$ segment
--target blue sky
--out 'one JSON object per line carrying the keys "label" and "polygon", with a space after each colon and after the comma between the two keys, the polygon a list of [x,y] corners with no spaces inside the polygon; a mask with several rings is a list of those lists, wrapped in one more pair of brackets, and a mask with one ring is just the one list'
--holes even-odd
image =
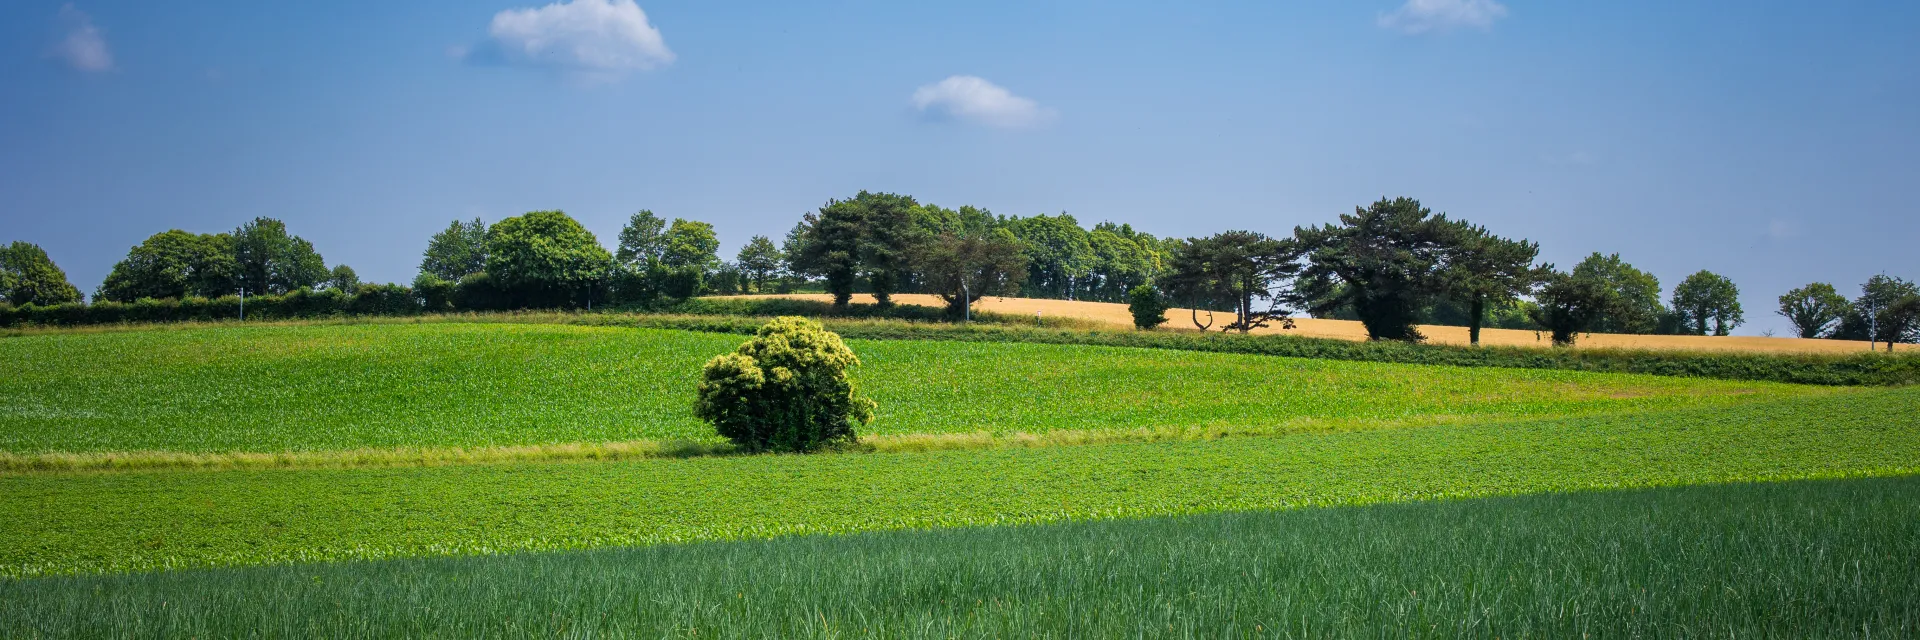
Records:
{"label": "blue sky", "polygon": [[626,216],[639,208],[715,223],[729,255],[752,234],[778,237],[808,209],[863,189],[901,192],[947,206],[980,205],[1002,214],[1073,213],[1084,222],[1123,221],[1160,235],[1197,236],[1235,227],[1279,234],[1397,194],[1542,245],[1544,259],[1566,267],[1592,251],[1615,252],[1671,285],[1703,267],[1735,279],[1751,322],[1739,332],[1785,331],[1772,299],[1789,287],[1824,279],[1850,291],[1874,272],[1920,278],[1920,219],[1911,191],[1920,171],[1920,3],[1385,0],[1340,3],[716,2],[578,0],[563,6],[509,2],[156,2],[15,0],[0,6],[0,239],[38,242],[88,292],[132,244],[169,227],[214,233],[261,215],[283,218],[333,263],[351,264],[367,281],[410,281],[427,237],[455,218],[497,219],[533,209],[564,208],[610,244]]}

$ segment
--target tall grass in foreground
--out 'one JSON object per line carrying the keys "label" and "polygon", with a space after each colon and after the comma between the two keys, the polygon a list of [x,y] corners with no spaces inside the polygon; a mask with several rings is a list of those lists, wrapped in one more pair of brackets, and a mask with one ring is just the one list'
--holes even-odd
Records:
{"label": "tall grass in foreground", "polygon": [[1920,476],[1883,479],[1728,485],[1050,525],[851,535],[481,558],[409,560],[0,582],[0,636],[101,638],[122,636],[445,637],[1420,637],[1904,637],[1920,632]]}

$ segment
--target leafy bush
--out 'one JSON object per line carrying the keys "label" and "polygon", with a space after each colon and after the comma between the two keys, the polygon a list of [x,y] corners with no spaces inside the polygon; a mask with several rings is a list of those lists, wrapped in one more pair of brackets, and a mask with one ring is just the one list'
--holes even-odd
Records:
{"label": "leafy bush", "polygon": [[696,415],[714,425],[719,433],[747,451],[804,452],[856,440],[854,425],[870,423],[874,402],[859,395],[846,370],[860,363],[857,357],[837,335],[811,320],[789,316],[777,318],[760,328],[754,338],[741,345],[735,353],[717,356],[706,364],[697,390]]}
{"label": "leafy bush", "polygon": [[1166,322],[1165,313],[1170,308],[1157,289],[1148,284],[1142,284],[1128,291],[1129,309],[1136,327],[1143,330],[1150,330]]}

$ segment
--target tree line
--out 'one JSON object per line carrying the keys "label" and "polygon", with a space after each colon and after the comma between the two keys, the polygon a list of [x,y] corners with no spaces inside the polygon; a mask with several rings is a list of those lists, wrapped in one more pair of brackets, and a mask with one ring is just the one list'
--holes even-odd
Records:
{"label": "tree line", "polygon": [[[1245,332],[1277,323],[1288,327],[1294,314],[1359,320],[1374,340],[1421,340],[1418,324],[1466,325],[1476,345],[1483,326],[1541,330],[1564,346],[1586,332],[1725,335],[1745,321],[1733,281],[1705,270],[1689,275],[1663,301],[1660,280],[1613,255],[1594,253],[1566,271],[1537,261],[1539,245],[1432,211],[1410,198],[1382,199],[1324,225],[1297,227],[1286,237],[1236,230],[1198,238],[1160,238],[1111,221],[1084,228],[1072,215],[1003,216],[970,205],[950,209],[899,194],[863,192],[807,212],[779,243],[754,235],[730,261],[718,257],[719,240],[712,224],[638,211],[623,226],[613,251],[563,211],[535,211],[494,222],[456,220],[429,239],[412,286],[362,284],[349,266],[328,267],[312,245],[272,218],[258,218],[224,234],[162,231],[130,249],[94,294],[94,300],[114,302],[284,294],[305,290],[350,297],[371,286],[383,298],[408,297],[423,311],[640,306],[695,296],[822,289],[843,307],[855,293],[870,293],[884,307],[899,293],[934,293],[958,316],[985,295],[1129,303],[1143,329],[1161,324],[1167,307],[1185,307],[1195,328]],[[1850,300],[1829,283],[1813,283],[1781,295],[1779,311],[1801,337],[1910,342],[1920,339],[1920,290],[1904,279],[1880,274],[1862,285],[1859,297]],[[12,306],[82,304],[85,299],[38,246],[18,241],[0,250],[0,300]]]}

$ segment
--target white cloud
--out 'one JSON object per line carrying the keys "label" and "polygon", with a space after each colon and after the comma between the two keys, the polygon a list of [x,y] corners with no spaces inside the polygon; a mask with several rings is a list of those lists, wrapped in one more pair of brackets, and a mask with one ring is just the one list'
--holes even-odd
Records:
{"label": "white cloud", "polygon": [[1016,128],[1040,125],[1052,120],[1056,114],[1053,110],[1041,107],[1033,100],[1015,95],[1005,89],[979,77],[955,75],[936,83],[919,87],[911,98],[915,108],[921,112],[1000,128]]}
{"label": "white cloud", "polygon": [[[673,62],[675,55],[665,44],[659,30],[650,24],[646,15],[633,0],[573,0],[534,8],[501,11],[493,17],[489,29],[492,47],[502,60],[557,67],[593,74],[611,74],[650,69]],[[472,53],[462,50],[462,56]]]}
{"label": "white cloud", "polygon": [[71,3],[61,6],[58,17],[63,33],[53,49],[53,55],[59,58],[76,70],[91,72],[111,71],[114,67],[114,60],[100,30],[93,24],[90,16],[79,10]]}
{"label": "white cloud", "polygon": [[1470,27],[1484,30],[1490,28],[1493,22],[1506,16],[1508,9],[1495,0],[1408,0],[1405,4],[1394,11],[1380,15],[1377,21],[1379,26],[1412,34],[1434,31],[1444,31],[1461,27]]}

